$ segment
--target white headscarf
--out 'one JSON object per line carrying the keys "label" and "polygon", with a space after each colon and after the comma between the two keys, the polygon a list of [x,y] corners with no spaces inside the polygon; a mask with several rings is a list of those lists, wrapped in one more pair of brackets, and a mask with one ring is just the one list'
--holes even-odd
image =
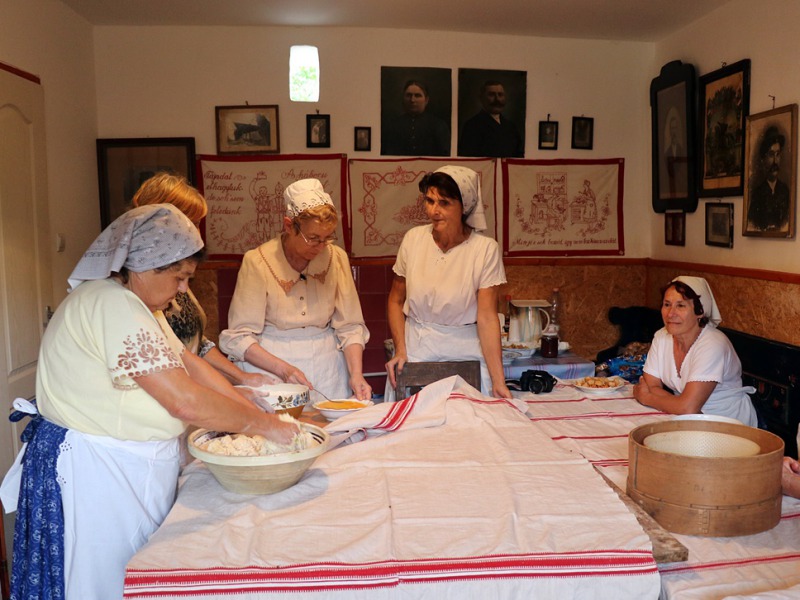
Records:
{"label": "white headscarf", "polygon": [[487,227],[481,194],[480,178],[477,172],[471,169],[459,166],[448,165],[439,168],[434,172],[440,172],[449,175],[455,182],[458,187],[461,194],[464,214],[466,217],[466,223],[477,231],[484,231]]}
{"label": "white headscarf", "polygon": [[189,219],[175,206],[168,204],[153,204],[132,209],[119,217],[100,234],[83,255],[68,279],[70,292],[84,281],[104,279],[124,267],[133,272],[141,272],[166,266],[193,255],[204,246],[199,232]]}
{"label": "white headscarf", "polygon": [[323,187],[320,181],[316,179],[303,179],[295,182],[286,187],[284,191],[284,197],[286,204],[286,215],[291,218],[295,218],[301,213],[311,208],[328,204],[335,209],[331,196],[325,192]]}
{"label": "white headscarf", "polygon": [[704,316],[708,318],[711,325],[716,326],[722,321],[722,318],[710,287],[704,278],[689,276],[679,276],[672,280],[672,282],[680,281],[689,287],[699,296],[703,311]]}

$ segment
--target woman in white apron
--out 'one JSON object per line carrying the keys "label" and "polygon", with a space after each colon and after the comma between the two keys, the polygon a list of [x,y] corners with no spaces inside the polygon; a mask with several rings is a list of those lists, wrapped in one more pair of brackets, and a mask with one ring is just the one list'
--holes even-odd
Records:
{"label": "woman in white apron", "polygon": [[347,398],[353,395],[362,400],[369,400],[373,392],[363,376],[363,350],[369,338],[347,255],[342,248],[333,245],[338,218],[331,198],[317,179],[304,179],[292,184],[285,189],[286,212],[281,235],[245,253],[229,311],[228,328],[220,333],[220,348],[245,371],[270,373],[287,382],[303,384],[318,390],[329,398]]}
{"label": "woman in white apron", "polygon": [[702,413],[734,418],[749,426],[757,427],[757,415],[748,394],[756,391],[751,387],[743,387],[741,363],[730,341],[717,327],[722,319],[709,285],[702,277],[681,276],[674,279],[664,291],[661,312],[665,326],[656,332],[643,368],[644,374],[634,388],[634,396],[641,404],[674,414]]}
{"label": "woman in white apron", "polygon": [[388,302],[388,319],[396,354],[387,364],[386,400],[393,399],[397,373],[401,372],[406,362],[462,360],[481,360],[482,392],[497,397],[512,397],[505,383],[502,364],[499,321],[497,317],[498,286],[507,282],[497,241],[477,233],[486,228],[478,174],[469,168],[446,166],[424,176],[419,185],[431,224],[413,228],[404,235],[393,270],[395,274]]}
{"label": "woman in white apron", "polygon": [[13,598],[60,600],[122,597],[126,564],[162,522],[174,502],[180,461],[179,437],[188,424],[222,430],[260,433],[281,443],[290,442],[297,427],[263,412],[237,393],[228,381],[203,360],[186,351],[160,314],[180,290],[184,292],[202,254],[203,242],[194,224],[174,206],[161,204],[136,208],[116,219],[91,245],[69,278],[71,292],[56,311],[43,336],[37,371],[36,394],[39,415],[27,426],[23,438],[26,443],[3,482],[0,492],[6,510],[17,510],[11,584]]}

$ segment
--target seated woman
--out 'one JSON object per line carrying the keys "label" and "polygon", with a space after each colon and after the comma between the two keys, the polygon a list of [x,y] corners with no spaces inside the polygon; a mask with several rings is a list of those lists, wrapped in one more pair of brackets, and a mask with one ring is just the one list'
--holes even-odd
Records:
{"label": "seated woman", "polygon": [[[665,327],[656,332],[643,369],[644,374],[634,388],[634,396],[641,404],[674,414],[704,413],[734,418],[749,426],[757,427],[757,415],[748,394],[753,389],[742,387],[740,360],[728,338],[717,329],[721,317],[712,293],[704,278],[681,276],[673,280],[664,291],[661,312]],[[674,394],[664,388],[674,389]]]}
{"label": "seated woman", "polygon": [[395,274],[387,305],[389,325],[396,353],[386,364],[388,375],[386,399],[393,399],[397,376],[407,361],[481,360],[482,392],[497,397],[512,397],[505,383],[501,354],[499,321],[497,316],[498,286],[507,281],[497,241],[478,233],[486,228],[478,174],[470,169],[458,166],[446,166],[424,176],[419,185],[430,224],[413,228],[404,235],[393,270]]}
{"label": "seated woman", "polygon": [[281,235],[245,253],[229,311],[228,328],[220,333],[220,346],[244,371],[273,373],[284,381],[302,384],[317,389],[329,398],[346,398],[354,394],[359,399],[370,400],[372,391],[363,376],[363,351],[370,335],[365,325],[348,258],[344,250],[333,244],[338,217],[331,198],[317,179],[304,179],[291,184],[284,192],[286,211]]}
{"label": "seated woman", "polygon": [[[189,351],[199,356],[219,371],[234,384],[256,388],[262,385],[278,382],[274,378],[258,373],[249,373],[242,370],[224,356],[217,348],[215,344],[204,335],[207,319],[206,314],[191,290],[187,288],[186,292],[179,292],[163,312],[171,328]],[[161,172],[146,180],[133,197],[132,202],[134,207],[156,204],[172,204],[182,211],[197,227],[208,211],[206,199],[181,176]]]}
{"label": "seated woman", "polygon": [[37,369],[36,396],[40,415],[30,422],[22,437],[26,443],[0,489],[7,509],[17,507],[11,582],[13,598],[121,598],[126,564],[164,520],[175,499],[180,462],[179,439],[187,425],[260,435],[286,445],[297,432],[297,426],[265,413],[237,393],[223,376],[183,347],[160,314],[179,291],[183,293],[202,255],[203,242],[192,222],[174,206],[161,204],[132,209],[115,220],[92,244],[69,277],[71,292],[57,309],[43,336]]}

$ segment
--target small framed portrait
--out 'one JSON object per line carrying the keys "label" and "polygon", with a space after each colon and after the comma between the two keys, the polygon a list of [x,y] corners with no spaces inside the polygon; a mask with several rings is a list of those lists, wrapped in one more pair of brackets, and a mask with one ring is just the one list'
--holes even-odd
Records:
{"label": "small framed portrait", "polygon": [[539,121],[538,149],[543,150],[556,150],[558,146],[558,122],[548,120],[546,121]]}
{"label": "small framed portrait", "polygon": [[685,246],[685,212],[669,212],[665,213],[665,245]]}
{"label": "small framed portrait", "polygon": [[243,106],[215,106],[216,136],[217,153],[221,155],[277,153],[280,151],[279,136],[278,105],[245,105]]}
{"label": "small framed portrait", "polygon": [[655,212],[660,213],[670,210],[681,210],[693,213],[697,207],[696,176],[696,138],[695,129],[696,82],[694,66],[675,60],[663,66],[658,76],[651,81],[650,90],[652,147],[652,204]]}
{"label": "small framed portrait", "polygon": [[306,115],[306,123],[307,127],[306,136],[306,144],[308,148],[330,148],[331,144],[330,137],[330,115],[320,114],[315,114],[311,115]]}
{"label": "small framed portrait", "polygon": [[362,127],[356,126],[354,129],[354,151],[371,151],[371,127]]}
{"label": "small framed portrait", "polygon": [[100,204],[101,226],[105,228],[118,217],[131,208],[131,200],[143,182],[159,172],[166,172],[185,177],[191,185],[195,185],[195,137],[185,138],[129,138],[97,139],[96,143]]}
{"label": "small framed portrait", "polygon": [[574,149],[582,149],[591,150],[593,147],[593,135],[594,119],[582,116],[572,118],[572,140],[571,147]]}
{"label": "small framed portrait", "polygon": [[797,122],[798,108],[797,103],[746,117],[746,164],[744,184],[742,230],[743,235],[776,238],[793,238],[795,229],[797,169]]}
{"label": "small framed portrait", "polygon": [[711,246],[716,246],[728,248],[733,248],[733,229],[734,207],[733,203],[714,203],[710,202],[706,203],[705,216],[705,244]]}
{"label": "small framed portrait", "polygon": [[698,197],[742,196],[743,190],[745,139],[745,118],[749,112],[750,80],[750,60],[746,59],[699,77],[699,146],[698,155],[700,164]]}

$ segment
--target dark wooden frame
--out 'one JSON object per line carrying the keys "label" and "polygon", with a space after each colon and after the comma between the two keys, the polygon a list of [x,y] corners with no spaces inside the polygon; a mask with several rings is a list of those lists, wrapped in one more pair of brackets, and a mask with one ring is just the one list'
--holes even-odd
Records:
{"label": "dark wooden frame", "polygon": [[[223,155],[280,153],[279,116],[279,105],[237,105],[235,106],[215,106],[216,145],[218,154]],[[267,126],[266,132],[257,123],[259,118],[266,118]],[[265,135],[269,135],[268,144],[263,141]],[[235,138],[229,137],[232,132]]]}
{"label": "dark wooden frame", "polygon": [[[306,116],[306,146],[309,148],[330,148],[331,144],[330,115],[326,114],[310,114]],[[324,137],[315,139],[314,128],[317,127],[324,132]]]}
{"label": "dark wooden frame", "polygon": [[745,157],[745,119],[749,112],[750,82],[750,59],[745,59],[702,76],[699,80],[698,164],[698,196],[704,197],[740,196],[743,192]]}
{"label": "dark wooden frame", "polygon": [[[354,151],[371,151],[371,127],[365,127],[355,126],[354,129]],[[359,139],[359,135],[360,133],[366,136],[366,144],[362,143]]]}
{"label": "dark wooden frame", "polygon": [[[573,115],[572,122],[571,149],[584,149],[589,150],[593,149],[594,118],[581,116],[579,117]],[[587,128],[588,134],[588,140],[580,137],[579,127],[582,123]]]}
{"label": "dark wooden frame", "polygon": [[[557,150],[558,146],[558,141],[559,123],[555,121],[546,120],[548,121],[539,121],[538,142],[538,150]],[[548,137],[547,132],[548,126],[552,126],[553,130],[552,135]]]}
{"label": "dark wooden frame", "polygon": [[733,235],[734,207],[733,203],[722,203],[708,202],[705,206],[705,245],[729,248],[733,248]]}
{"label": "dark wooden frame", "polygon": [[696,184],[696,76],[694,66],[675,60],[663,66],[658,77],[652,79],[650,87],[651,122],[652,200],[653,210],[658,213],[674,210],[694,212],[698,204]]}
{"label": "dark wooden frame", "polygon": [[665,237],[664,241],[665,245],[685,246],[686,228],[686,212],[669,212],[665,213]]}
{"label": "dark wooden frame", "polygon": [[191,184],[195,186],[195,137],[178,137],[174,138],[132,138],[96,139],[101,225],[103,229],[119,216],[131,207],[132,197],[144,181],[157,172],[165,171],[184,176]]}
{"label": "dark wooden frame", "polygon": [[[746,157],[743,200],[742,235],[749,236],[776,238],[794,238],[796,215],[796,196],[798,161],[797,144],[798,104],[791,104],[747,117],[746,136]],[[760,171],[760,146],[764,135],[769,127],[775,127],[784,138],[778,181],[787,187],[789,196],[788,221],[786,229],[771,228],[761,229],[751,222],[750,211],[753,204],[753,192],[764,181],[763,177],[754,178],[754,172]]]}

